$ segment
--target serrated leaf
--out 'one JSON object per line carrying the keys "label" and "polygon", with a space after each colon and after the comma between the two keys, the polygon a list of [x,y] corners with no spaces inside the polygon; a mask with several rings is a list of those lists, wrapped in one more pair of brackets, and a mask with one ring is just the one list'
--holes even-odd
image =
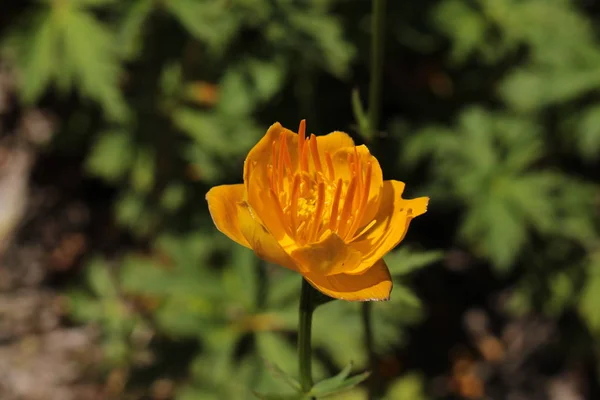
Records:
{"label": "serrated leaf", "polygon": [[370,372],[364,372],[364,373],[357,375],[343,381],[336,386],[335,387],[327,385],[323,388],[318,388],[316,384],[310,392],[313,396],[326,396],[336,394],[350,389],[364,381],[370,376]]}
{"label": "serrated leaf", "polygon": [[344,382],[351,372],[353,365],[351,362],[346,367],[335,376],[321,381],[315,384],[311,390],[312,393],[328,392],[329,391],[335,390]]}

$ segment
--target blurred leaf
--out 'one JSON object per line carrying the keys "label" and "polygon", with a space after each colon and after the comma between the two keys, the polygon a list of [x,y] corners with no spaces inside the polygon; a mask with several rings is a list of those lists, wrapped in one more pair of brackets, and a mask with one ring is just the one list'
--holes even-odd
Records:
{"label": "blurred leaf", "polygon": [[341,381],[340,379],[345,372],[345,370],[336,376],[327,380],[322,381],[316,384],[311,391],[312,394],[316,396],[326,396],[342,392],[348,390],[366,380],[369,376],[370,372],[362,373],[346,379],[347,374]]}
{"label": "blurred leaf", "polygon": [[142,147],[137,150],[133,163],[131,174],[131,183],[133,188],[138,192],[147,193],[151,190],[154,184],[155,170],[155,155],[153,149]]}
{"label": "blurred leaf", "polygon": [[392,252],[385,256],[385,261],[393,277],[406,275],[423,268],[442,259],[443,253],[439,251],[434,251],[420,252],[413,250],[406,246],[402,246],[397,250]]}
{"label": "blurred leaf", "polygon": [[279,379],[284,382],[293,389],[297,392],[301,392],[301,386],[299,382],[295,379],[289,375],[276,365],[272,363],[267,360],[264,360],[265,364],[267,368],[275,378]]}
{"label": "blurred leaf", "polygon": [[425,385],[423,377],[414,373],[411,373],[396,379],[390,386],[386,394],[385,399],[393,400],[398,399],[425,400],[429,399],[425,392]]}
{"label": "blurred leaf", "polygon": [[120,45],[120,52],[123,57],[128,60],[132,60],[138,57],[143,45],[142,40],[146,21],[153,10],[155,4],[154,0],[136,0],[128,2],[126,11],[118,33],[118,42]]}
{"label": "blurred leaf", "polygon": [[87,276],[89,284],[94,293],[98,296],[109,298],[117,298],[118,295],[113,277],[110,274],[108,266],[104,261],[99,258],[95,258],[87,265]]}
{"label": "blurred leaf", "polygon": [[17,47],[22,74],[21,94],[28,103],[37,101],[53,79],[59,89],[67,91],[75,87],[83,96],[99,102],[107,117],[114,121],[123,121],[127,116],[127,108],[119,88],[120,66],[115,47],[115,41],[110,29],[96,18],[85,6],[100,5],[100,0],[86,2],[55,2],[45,6],[41,6],[36,14],[25,21],[21,31],[15,31],[16,40],[12,42]]}
{"label": "blurred leaf", "polygon": [[131,166],[134,150],[134,146],[129,132],[122,130],[114,130],[100,133],[86,161],[86,168],[92,174],[101,177],[109,182],[115,183],[125,175]]}
{"label": "blurred leaf", "polygon": [[593,257],[588,266],[588,272],[586,281],[580,297],[579,306],[579,313],[588,326],[589,329],[595,334],[600,334],[600,314],[598,311],[598,306],[600,303],[600,264],[598,263],[597,256]]}

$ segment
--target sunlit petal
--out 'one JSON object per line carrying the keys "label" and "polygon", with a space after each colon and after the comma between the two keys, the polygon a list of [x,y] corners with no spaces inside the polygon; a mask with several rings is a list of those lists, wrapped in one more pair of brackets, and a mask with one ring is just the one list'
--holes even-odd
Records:
{"label": "sunlit petal", "polygon": [[404,183],[392,180],[384,182],[381,201],[378,212],[374,217],[376,221],[375,225],[362,235],[356,241],[352,243],[352,247],[366,255],[361,266],[353,271],[347,272],[353,274],[361,273],[377,260],[390,251],[404,239],[410,223],[412,219],[426,212],[429,198],[425,197],[407,200],[401,198],[404,188]]}
{"label": "sunlit petal", "polygon": [[352,176],[352,165],[347,161],[352,159],[357,155],[364,175],[369,162],[372,168],[370,183],[368,189],[368,202],[361,220],[359,227],[364,226],[370,222],[379,208],[380,195],[383,184],[383,174],[378,160],[371,154],[366,146],[362,145],[357,147],[343,148],[336,151],[333,156],[333,160],[336,176],[346,180],[350,180]]}
{"label": "sunlit petal", "polygon": [[361,253],[347,245],[336,233],[329,233],[322,241],[299,248],[291,253],[291,256],[302,269],[312,271],[316,273],[328,275],[340,274],[348,270],[354,270],[360,265],[362,258]]}
{"label": "sunlit petal", "polygon": [[237,184],[235,185],[225,185],[214,187],[206,194],[206,198],[211,216],[216,227],[220,231],[236,242],[250,249],[250,245],[241,232],[238,218],[237,203],[243,200],[245,188],[243,184]]}
{"label": "sunlit petal", "polygon": [[298,269],[294,261],[283,249],[279,243],[261,222],[259,218],[254,213],[253,209],[249,207],[247,203],[242,202],[237,205],[240,230],[257,256],[269,262],[297,271]]}
{"label": "sunlit petal", "polygon": [[341,274],[328,276],[319,274],[315,272],[304,274],[305,278],[318,290],[327,295],[334,298],[350,301],[375,301],[388,300],[392,287],[392,281],[387,266],[383,260],[379,260],[361,275],[353,275]]}

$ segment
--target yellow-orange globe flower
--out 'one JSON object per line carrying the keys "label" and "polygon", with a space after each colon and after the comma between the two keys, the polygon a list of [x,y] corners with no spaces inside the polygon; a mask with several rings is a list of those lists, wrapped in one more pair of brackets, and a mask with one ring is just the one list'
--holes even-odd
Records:
{"label": "yellow-orange globe flower", "polygon": [[244,164],[243,184],[217,186],[211,189],[206,196],[213,221],[219,230],[238,243],[253,250],[260,258],[298,272],[318,290],[331,297],[353,301],[388,300],[392,286],[391,277],[382,257],[391,250],[405,237],[411,219],[426,212],[429,198],[425,197],[409,200],[401,199],[404,183],[391,180],[383,181],[382,172],[377,159],[371,155],[366,146],[357,146],[345,132],[334,132],[324,136],[305,135],[305,121],[301,121],[298,135],[276,123],[269,128],[266,134],[249,153]]}

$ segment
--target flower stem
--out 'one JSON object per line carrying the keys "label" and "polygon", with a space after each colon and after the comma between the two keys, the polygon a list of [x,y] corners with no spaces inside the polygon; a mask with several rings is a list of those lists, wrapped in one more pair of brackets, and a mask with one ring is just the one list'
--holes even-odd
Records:
{"label": "flower stem", "polygon": [[371,43],[370,80],[369,94],[368,116],[371,139],[375,137],[380,118],[383,71],[384,51],[385,21],[386,0],[372,0]]}
{"label": "flower stem", "polygon": [[368,400],[372,400],[376,399],[379,386],[379,377],[375,372],[377,368],[377,357],[374,349],[372,324],[371,313],[372,308],[370,302],[364,302],[361,306],[361,313],[364,336],[364,347],[368,354],[369,369],[372,374],[367,382],[368,386],[368,391],[367,396]]}
{"label": "flower stem", "polygon": [[312,297],[313,289],[307,281],[303,278],[302,285],[299,312],[298,352],[299,358],[299,365],[300,381],[303,392],[307,393],[311,390],[313,385],[311,356],[312,356],[311,340],[312,322],[312,317],[314,309],[314,303]]}

